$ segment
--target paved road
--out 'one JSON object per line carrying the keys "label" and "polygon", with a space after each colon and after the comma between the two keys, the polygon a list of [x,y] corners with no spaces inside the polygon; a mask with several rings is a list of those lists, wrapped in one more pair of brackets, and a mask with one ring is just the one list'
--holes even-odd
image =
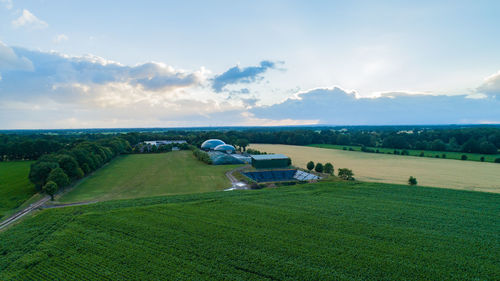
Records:
{"label": "paved road", "polygon": [[48,201],[50,200],[50,196],[45,196],[45,197],[36,202],[32,204],[26,208],[16,213],[1,223],[0,224],[0,230],[10,225],[27,214],[36,209],[39,208]]}

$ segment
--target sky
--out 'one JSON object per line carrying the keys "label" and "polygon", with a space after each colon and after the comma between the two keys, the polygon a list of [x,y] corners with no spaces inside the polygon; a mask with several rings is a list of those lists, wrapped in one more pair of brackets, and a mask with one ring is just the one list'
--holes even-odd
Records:
{"label": "sky", "polygon": [[117,1],[0,0],[0,129],[222,126],[259,126],[323,124],[332,125],[450,124],[500,124],[500,1],[121,1]]}

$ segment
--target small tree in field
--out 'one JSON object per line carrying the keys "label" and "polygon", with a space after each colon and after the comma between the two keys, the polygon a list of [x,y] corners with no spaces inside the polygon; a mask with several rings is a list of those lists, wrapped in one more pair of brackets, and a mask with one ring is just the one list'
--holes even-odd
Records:
{"label": "small tree in field", "polygon": [[416,177],[410,176],[408,180],[408,184],[412,186],[417,185],[417,179],[415,178]]}
{"label": "small tree in field", "polygon": [[331,174],[335,173],[334,172],[334,166],[330,163],[326,163],[324,166],[324,173]]}
{"label": "small tree in field", "polygon": [[339,169],[338,170],[338,177],[345,180],[353,180],[354,172],[353,174],[352,170],[345,168],[341,168]]}
{"label": "small tree in field", "polygon": [[44,185],[43,190],[44,192],[51,196],[51,199],[53,202],[54,198],[54,194],[58,191],[58,187],[56,183],[52,181],[49,181]]}
{"label": "small tree in field", "polygon": [[306,166],[309,171],[313,170],[315,166],[315,165],[313,161],[311,161],[307,163],[307,166]]}
{"label": "small tree in field", "polygon": [[461,160],[467,160],[467,155],[462,155],[461,158]]}
{"label": "small tree in field", "polygon": [[315,171],[319,173],[322,173],[324,169],[323,164],[321,163],[317,163],[315,167]]}

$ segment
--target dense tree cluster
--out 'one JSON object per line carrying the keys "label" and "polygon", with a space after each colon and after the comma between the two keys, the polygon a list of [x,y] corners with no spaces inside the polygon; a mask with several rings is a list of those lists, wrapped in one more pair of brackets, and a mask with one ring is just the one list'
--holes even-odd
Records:
{"label": "dense tree cluster", "polygon": [[126,140],[116,137],[112,137],[93,141],[85,141],[74,143],[72,147],[66,147],[54,153],[46,154],[42,155],[36,162],[32,164],[30,169],[29,178],[35,185],[39,191],[50,182],[50,189],[55,184],[58,189],[63,188],[72,182],[81,178],[102,166],[116,156],[122,153],[126,153],[132,151],[129,144]]}
{"label": "dense tree cluster", "polygon": [[212,164],[212,161],[208,153],[199,149],[196,149],[196,147],[193,151],[193,155],[200,161],[204,162],[207,164]]}

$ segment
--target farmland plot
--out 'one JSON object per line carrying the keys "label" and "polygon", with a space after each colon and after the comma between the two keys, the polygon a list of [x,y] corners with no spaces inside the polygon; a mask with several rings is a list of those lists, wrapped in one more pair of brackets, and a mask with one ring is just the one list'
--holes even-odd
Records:
{"label": "farmland plot", "polygon": [[305,168],[307,161],[322,162],[331,162],[335,168],[351,168],[355,174],[355,178],[364,181],[405,184],[410,176],[416,177],[419,185],[500,193],[500,163],[486,163],[445,159],[422,158],[348,151],[302,146],[263,144],[252,144],[250,148],[271,153],[281,153],[291,157],[293,165]]}

